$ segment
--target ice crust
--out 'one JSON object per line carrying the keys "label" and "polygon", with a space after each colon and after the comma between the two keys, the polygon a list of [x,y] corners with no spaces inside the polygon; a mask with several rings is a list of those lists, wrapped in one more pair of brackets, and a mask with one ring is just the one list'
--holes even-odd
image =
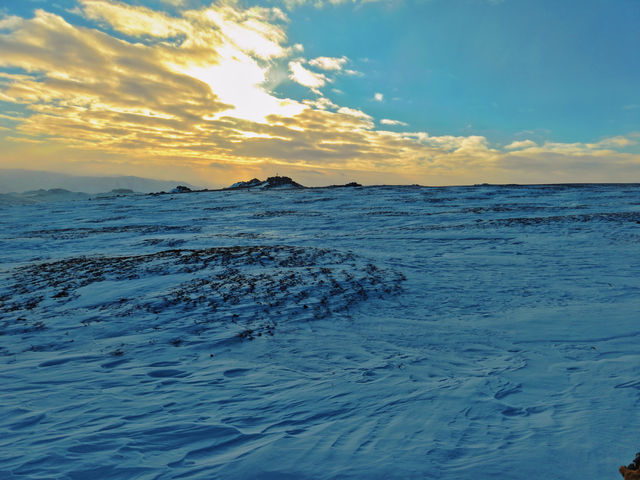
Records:
{"label": "ice crust", "polygon": [[126,195],[2,207],[0,243],[0,479],[198,479],[231,478],[318,479],[358,478],[423,479],[574,478],[577,464],[582,478],[617,478],[617,467],[638,450],[640,388],[638,343],[640,329],[640,185],[561,185],[553,186],[399,187],[255,191],[218,191],[158,196]]}

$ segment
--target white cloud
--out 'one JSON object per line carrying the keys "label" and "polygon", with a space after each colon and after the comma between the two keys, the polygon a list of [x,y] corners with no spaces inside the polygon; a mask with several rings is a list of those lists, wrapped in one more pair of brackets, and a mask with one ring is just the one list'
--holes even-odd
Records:
{"label": "white cloud", "polygon": [[613,153],[617,150],[623,149],[639,143],[625,136],[617,136],[603,139],[597,142],[590,143],[572,142],[574,143],[552,142],[547,141],[541,145],[539,145],[531,140],[516,141],[504,147],[505,151],[509,151],[514,155],[522,155],[531,154],[544,155],[546,154],[574,156],[586,156],[590,155],[599,156],[604,156]]}
{"label": "white cloud", "polygon": [[408,126],[408,124],[404,122],[398,120],[386,119],[381,119],[380,122],[382,125],[397,126],[404,126],[404,127]]}
{"label": "white cloud", "polygon": [[524,140],[522,141],[515,141],[508,145],[504,147],[505,149],[510,150],[517,150],[534,147],[538,147],[536,143],[530,140]]}
{"label": "white cloud", "polygon": [[303,100],[304,104],[320,110],[334,109],[338,109],[338,105],[337,105],[327,98],[325,97],[320,97],[315,100]]}
{"label": "white cloud", "polygon": [[371,116],[360,110],[354,109],[347,107],[342,107],[337,110],[337,113],[358,119],[364,121],[368,128],[373,128],[373,119]]}
{"label": "white cloud", "polygon": [[591,143],[587,144],[588,147],[593,148],[622,148],[634,145],[638,142],[622,136],[615,136],[617,137],[606,138],[596,143]]}
{"label": "white cloud", "polygon": [[341,70],[348,60],[344,55],[343,57],[318,57],[308,61],[309,65],[313,66],[320,69],[330,71],[337,71]]}
{"label": "white cloud", "polygon": [[7,29],[16,27],[20,24],[22,20],[21,17],[15,16],[6,16],[1,18],[0,19],[0,29]]}
{"label": "white cloud", "polygon": [[326,84],[329,80],[324,74],[316,73],[305,68],[300,61],[291,61],[289,64],[289,68],[291,72],[290,78],[294,81],[315,91]]}
{"label": "white cloud", "polygon": [[286,39],[284,31],[274,21],[286,21],[286,17],[281,10],[256,7],[243,11],[227,6],[215,7],[213,3],[205,12],[195,11],[189,13],[188,18],[195,27],[197,35],[194,36],[193,47],[205,47],[201,42],[211,39],[207,29],[216,28],[226,41],[245,53],[254,55],[264,60],[268,60],[286,56],[288,50],[281,46]]}

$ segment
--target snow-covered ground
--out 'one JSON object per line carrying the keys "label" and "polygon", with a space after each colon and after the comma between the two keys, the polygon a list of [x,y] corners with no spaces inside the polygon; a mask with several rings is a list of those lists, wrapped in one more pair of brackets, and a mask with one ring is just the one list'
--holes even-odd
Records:
{"label": "snow-covered ground", "polygon": [[617,466],[629,462],[640,447],[640,185],[569,186],[385,187],[260,191],[220,191],[156,196],[130,195],[2,207],[0,226],[0,479],[203,479],[226,478],[320,479],[533,479],[618,478]]}

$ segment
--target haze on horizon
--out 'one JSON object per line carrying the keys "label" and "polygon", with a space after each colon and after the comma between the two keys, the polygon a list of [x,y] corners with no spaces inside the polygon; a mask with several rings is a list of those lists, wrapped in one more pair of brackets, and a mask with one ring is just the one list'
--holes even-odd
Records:
{"label": "haze on horizon", "polygon": [[43,170],[80,175],[133,175],[167,180],[178,179],[202,186],[226,186],[238,180],[280,174],[313,186],[356,180],[362,183],[417,183],[431,185],[483,183],[640,182],[640,29],[640,3],[636,0],[567,2],[547,0],[364,1],[314,0],[204,2],[200,0],[62,0],[56,4],[34,0],[7,0],[0,7],[0,168]]}

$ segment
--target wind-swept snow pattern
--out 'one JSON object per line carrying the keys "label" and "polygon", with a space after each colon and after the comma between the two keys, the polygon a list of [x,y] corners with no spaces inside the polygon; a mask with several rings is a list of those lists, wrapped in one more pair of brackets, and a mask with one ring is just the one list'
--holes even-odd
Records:
{"label": "wind-swept snow pattern", "polygon": [[[96,324],[91,330],[95,349],[97,336],[110,345],[116,339],[131,338],[131,327],[146,334],[143,339],[154,345],[159,331],[173,331],[176,338],[172,343],[183,343],[182,337],[198,337],[197,342],[210,344],[213,336],[226,336],[235,331],[237,337],[251,339],[264,333],[272,335],[278,323],[317,319],[341,312],[372,295],[400,291],[401,274],[380,270],[371,264],[361,265],[353,254],[334,252],[324,249],[278,246],[254,247],[222,247],[192,250],[168,250],[142,255],[107,257],[79,257],[32,265],[15,269],[8,289],[3,292],[0,313],[17,317],[14,323],[6,322],[4,334],[22,336],[13,346],[25,348],[25,334],[43,332],[29,338],[31,351],[58,350],[85,333],[78,323],[80,316],[82,325]],[[20,354],[19,350],[0,353],[5,355]],[[26,318],[39,319],[31,324]],[[114,351],[120,356],[123,347]],[[50,323],[54,333],[47,328]]]}
{"label": "wind-swept snow pattern", "polygon": [[399,187],[360,187],[344,189],[237,190],[151,195],[116,195],[4,207],[0,229],[0,479],[166,479],[259,478],[298,479],[376,478],[419,479],[574,478],[576,464],[586,478],[616,478],[618,468],[640,448],[638,432],[640,309],[640,185],[557,185],[553,186]]}

